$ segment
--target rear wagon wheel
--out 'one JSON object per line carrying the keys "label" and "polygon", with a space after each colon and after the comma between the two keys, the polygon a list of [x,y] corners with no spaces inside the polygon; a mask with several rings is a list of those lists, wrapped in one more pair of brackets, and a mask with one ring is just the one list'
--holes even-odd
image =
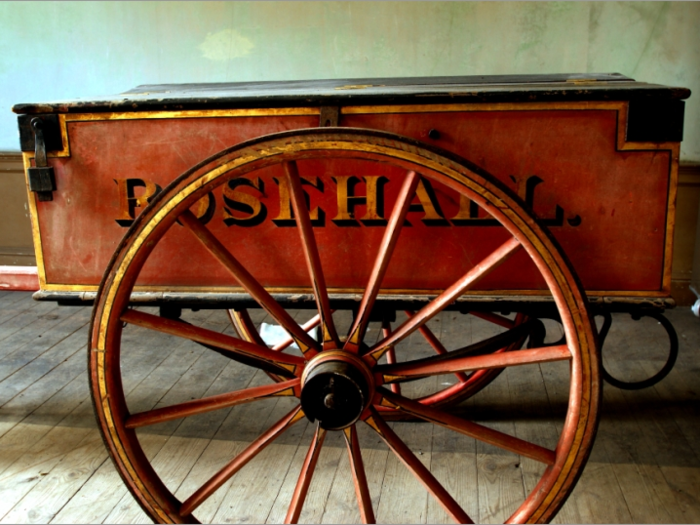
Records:
{"label": "rear wagon wheel", "polygon": [[[584,294],[560,250],[514,195],[484,171],[464,160],[403,137],[366,130],[324,128],[269,135],[225,150],[179,177],[162,192],[137,219],[111,261],[97,297],[91,329],[89,366],[92,393],[99,424],[112,459],[130,490],[150,517],[159,522],[194,522],[205,505],[224,486],[237,498],[236,474],[290,428],[309,418],[317,425],[289,502],[286,521],[298,521],[326,436],[338,432],[345,440],[360,518],[367,523],[376,519],[357,427],[375,433],[456,522],[469,522],[473,519],[437,477],[385,420],[385,411],[400,412],[540,464],[539,480],[507,519],[511,522],[539,522],[551,520],[569,495],[589,455],[595,432],[600,391],[598,354]],[[387,224],[355,318],[346,333],[339,333],[331,311],[334,299],[328,291],[314,233],[301,191],[298,166],[308,159],[350,158],[402,168],[395,180],[402,186]],[[369,343],[365,339],[372,307],[382,299],[382,282],[420,177],[449,187],[472,200],[500,224],[501,244],[475,264],[464,264],[464,275],[399,324]],[[232,179],[282,163],[291,189],[298,233],[316,303],[322,336],[318,342],[308,335],[279,301],[275,300],[229,248],[189,211],[208,192]],[[203,256],[213,256],[268,314],[287,331],[301,351],[297,354],[268,348],[250,332],[247,340],[177,320],[164,318],[130,306],[130,295],[140,271],[159,241],[177,222],[200,242]],[[563,324],[567,342],[557,346],[516,350],[529,330],[522,318],[501,334],[434,356],[386,364],[382,358],[457,300],[478,281],[518,251],[525,252],[546,282]],[[401,393],[391,385],[409,386],[413,380],[519,367],[524,369],[555,361],[568,362],[570,373],[566,409],[556,447],[547,447],[454,415],[440,406],[440,397],[417,400]],[[146,334],[166,333],[175,341],[194,341],[205,345],[215,355],[224,355],[272,378],[215,395],[132,412],[125,392],[123,371],[128,371],[126,333],[134,327],[142,327]],[[136,430],[249,403],[260,407],[270,398],[290,399],[290,410],[208,474],[198,488],[176,498],[181,483],[160,475]],[[515,344],[511,352],[496,351]]]}

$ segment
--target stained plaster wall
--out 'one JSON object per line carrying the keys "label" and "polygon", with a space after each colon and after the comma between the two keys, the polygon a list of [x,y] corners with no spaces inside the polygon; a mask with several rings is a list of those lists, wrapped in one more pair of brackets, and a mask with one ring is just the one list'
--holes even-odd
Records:
{"label": "stained plaster wall", "polygon": [[139,84],[366,77],[585,72],[619,72],[642,81],[689,87],[697,94],[688,100],[682,160],[700,161],[700,2],[195,2],[0,2],[0,151],[18,151],[15,119],[9,108],[15,103],[94,97],[122,92]]}

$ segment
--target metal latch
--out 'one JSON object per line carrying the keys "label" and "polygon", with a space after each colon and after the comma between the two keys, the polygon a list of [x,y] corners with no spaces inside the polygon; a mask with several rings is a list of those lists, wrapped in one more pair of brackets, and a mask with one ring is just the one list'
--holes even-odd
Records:
{"label": "metal latch", "polygon": [[335,127],[339,126],[340,112],[340,106],[321,106],[320,111],[320,118],[319,127]]}
{"label": "metal latch", "polygon": [[31,120],[31,127],[34,133],[35,149],[35,167],[28,167],[28,177],[30,190],[37,193],[37,197],[39,201],[52,201],[53,197],[52,192],[56,190],[55,183],[55,179],[53,167],[48,166],[46,152],[45,142],[43,132],[43,121],[39,118],[35,118]]}

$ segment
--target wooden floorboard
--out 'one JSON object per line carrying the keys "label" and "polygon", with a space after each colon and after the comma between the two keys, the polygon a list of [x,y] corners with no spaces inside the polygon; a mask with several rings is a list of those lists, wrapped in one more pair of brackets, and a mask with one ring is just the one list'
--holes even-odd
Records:
{"label": "wooden floorboard", "polygon": [[[85,365],[90,309],[35,302],[27,292],[1,292],[0,303],[0,523],[147,523],[151,522],[125,487],[108,457],[94,421]],[[624,391],[605,385],[600,429],[588,466],[555,521],[559,523],[700,523],[700,321],[684,308],[666,313],[678,331],[681,349],[676,368],[659,385],[639,391]],[[414,422],[393,422],[389,425],[475,521],[503,522],[534,487],[544,468],[541,464],[442,428]],[[291,409],[290,399],[276,398],[139,429],[138,433],[143,448],[158,472],[178,498],[184,499]],[[125,331],[123,373],[127,402],[132,413],[269,382],[267,376],[187,341],[129,326]],[[551,363],[537,366],[510,368],[460,409],[477,422],[552,449],[556,446],[568,397],[568,364]],[[304,419],[292,427],[218,490],[195,512],[200,519],[222,523],[279,522],[283,521],[315,426]],[[447,523],[452,520],[371,429],[361,424],[358,429],[374,511],[381,522]],[[337,433],[330,433],[324,444],[299,522],[352,523],[360,520],[344,441]],[[654,320],[635,321],[618,314],[604,351],[605,363],[612,373],[626,379],[639,379],[659,369],[668,342]],[[451,349],[488,337],[494,327],[470,316],[445,312],[429,322],[429,328]],[[207,329],[234,334],[223,312],[185,311],[184,319]],[[417,333],[396,348],[400,359],[424,357],[433,351]],[[416,396],[457,380],[451,376],[403,386],[406,394]],[[341,334],[353,321],[346,312],[335,313]],[[264,312],[254,311],[254,323],[272,322]],[[367,337],[376,340],[380,327],[372,323]],[[302,323],[310,314],[294,312],[295,318]],[[406,318],[399,312],[397,324]]]}

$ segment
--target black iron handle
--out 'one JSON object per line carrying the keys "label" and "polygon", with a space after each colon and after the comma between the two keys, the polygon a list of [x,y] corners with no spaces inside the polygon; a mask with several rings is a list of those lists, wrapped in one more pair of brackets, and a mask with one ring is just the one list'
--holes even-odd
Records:
{"label": "black iron handle", "polygon": [[43,123],[41,119],[37,117],[31,120],[31,127],[34,134],[35,148],[35,167],[28,167],[28,177],[30,190],[37,193],[37,197],[39,201],[53,201],[53,191],[55,191],[55,179],[53,167],[48,166],[46,151],[46,147],[43,132]]}

